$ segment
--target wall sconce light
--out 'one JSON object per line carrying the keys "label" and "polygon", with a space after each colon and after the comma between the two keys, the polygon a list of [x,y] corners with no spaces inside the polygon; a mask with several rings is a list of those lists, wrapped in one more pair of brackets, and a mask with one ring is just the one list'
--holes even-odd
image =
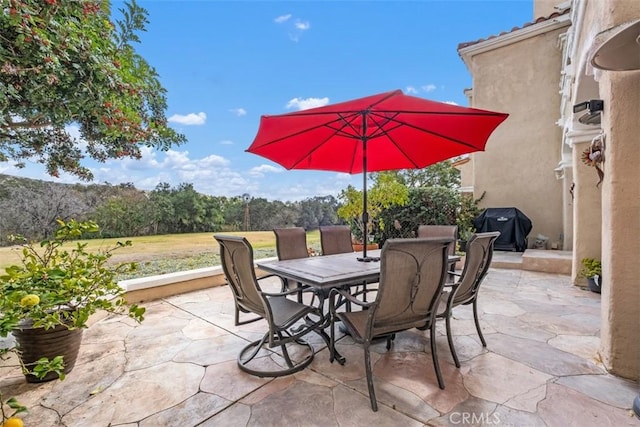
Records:
{"label": "wall sconce light", "polygon": [[574,114],[588,109],[588,112],[581,116],[578,120],[580,123],[590,125],[599,125],[601,122],[601,114],[604,107],[604,103],[603,100],[594,99],[587,101],[577,104],[573,106],[573,112]]}

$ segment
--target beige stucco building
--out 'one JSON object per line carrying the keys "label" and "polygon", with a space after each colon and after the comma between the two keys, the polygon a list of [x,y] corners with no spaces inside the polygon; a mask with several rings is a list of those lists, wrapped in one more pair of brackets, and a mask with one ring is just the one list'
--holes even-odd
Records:
{"label": "beige stucco building", "polygon": [[[637,258],[640,251],[640,42],[635,39],[640,33],[640,0],[534,0],[532,21],[506,33],[459,45],[458,51],[473,77],[473,88],[466,90],[471,106],[510,113],[509,118],[494,132],[484,152],[471,154],[471,161],[461,166],[463,187],[478,197],[484,194],[481,207],[518,207],[534,222],[528,244],[540,233],[549,238],[548,247],[572,251],[572,276],[575,284],[583,284],[577,274],[583,258],[601,258],[603,266],[602,312],[600,356],[610,373],[640,381],[640,263]],[[583,156],[599,149],[605,160],[596,164],[604,173],[600,184],[596,167],[584,163]],[[623,37],[622,47],[613,37],[623,30],[637,32],[630,37]],[[602,60],[611,58],[625,69],[614,71]]]}

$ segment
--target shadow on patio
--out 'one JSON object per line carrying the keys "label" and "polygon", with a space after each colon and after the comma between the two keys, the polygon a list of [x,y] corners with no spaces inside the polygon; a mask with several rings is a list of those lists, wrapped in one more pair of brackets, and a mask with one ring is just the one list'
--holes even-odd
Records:
{"label": "shadow on patio", "polygon": [[481,290],[479,300],[481,322],[488,346],[483,349],[475,331],[471,307],[456,307],[452,326],[462,367],[456,370],[449,352],[443,322],[439,322],[437,347],[447,389],[439,390],[429,352],[428,332],[414,331],[399,334],[388,353],[384,341],[373,346],[372,361],[380,411],[375,413],[370,410],[361,348],[345,336],[339,342],[338,349],[348,359],[344,366],[329,363],[328,352],[321,339],[312,334],[316,356],[310,367],[297,374],[272,380],[253,377],[237,369],[236,356],[244,345],[260,336],[266,328],[263,321],[239,327],[233,325],[233,299],[226,285],[148,302],[146,320],[140,325],[120,316],[101,319],[84,332],[83,344],[77,365],[64,381],[27,385],[18,369],[4,370],[0,385],[3,395],[14,396],[31,411],[23,417],[26,426],[150,426],[341,425],[425,425],[606,426],[639,425],[630,409],[637,390],[637,384],[607,374],[597,357],[600,316],[600,296],[570,285],[568,276],[536,272],[492,268]]}

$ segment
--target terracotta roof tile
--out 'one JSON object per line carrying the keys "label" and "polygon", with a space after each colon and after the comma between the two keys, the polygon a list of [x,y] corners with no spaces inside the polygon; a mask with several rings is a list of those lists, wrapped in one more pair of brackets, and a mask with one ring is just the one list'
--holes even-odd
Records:
{"label": "terracotta roof tile", "polygon": [[542,22],[570,13],[570,7],[564,10],[559,12],[555,12],[545,17],[540,17],[533,21],[526,23],[519,27],[514,27],[509,31],[504,31],[499,34],[490,36],[486,38],[482,38],[474,41],[459,43],[458,46],[458,50],[504,35],[536,24]]}

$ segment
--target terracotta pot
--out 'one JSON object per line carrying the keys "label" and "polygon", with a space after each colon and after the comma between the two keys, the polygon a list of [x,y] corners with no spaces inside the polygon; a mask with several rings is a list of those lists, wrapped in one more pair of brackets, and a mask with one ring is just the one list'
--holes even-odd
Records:
{"label": "terracotta pot", "polygon": [[[364,249],[364,245],[359,243],[352,243],[353,250],[356,252],[361,251]],[[379,249],[379,245],[376,243],[371,243],[367,245],[367,250],[375,250]]]}
{"label": "terracotta pot", "polygon": [[[74,367],[78,354],[82,337],[82,329],[68,329],[61,325],[49,329],[39,328],[33,328],[29,326],[22,326],[18,329],[12,331],[20,351],[20,356],[23,363],[27,369],[32,369],[39,358],[47,358],[50,360],[57,356],[63,356],[64,366],[64,374],[69,373]],[[50,372],[42,380],[31,374],[25,375],[27,382],[34,383],[50,381],[58,378],[58,374],[54,372]]]}

